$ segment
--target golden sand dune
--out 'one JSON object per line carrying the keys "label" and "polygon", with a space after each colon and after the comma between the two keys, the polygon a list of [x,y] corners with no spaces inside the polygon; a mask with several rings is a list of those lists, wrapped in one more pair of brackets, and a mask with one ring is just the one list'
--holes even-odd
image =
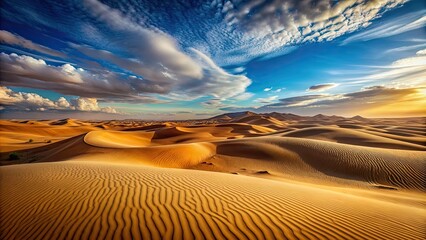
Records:
{"label": "golden sand dune", "polygon": [[368,132],[368,133],[387,138],[402,141],[412,143],[414,144],[426,146],[426,130],[422,135],[420,134],[417,136],[404,136],[400,134],[389,133],[388,131],[384,132],[377,131],[370,128],[366,129],[367,130],[360,129],[360,131]]}
{"label": "golden sand dune", "polygon": [[426,150],[426,147],[421,145],[411,143],[384,137],[378,135],[365,132],[357,130],[340,128],[336,127],[309,127],[284,133],[282,136],[291,137],[305,138],[316,139],[341,143],[375,147],[386,148],[398,149],[417,150]]}
{"label": "golden sand dune", "polygon": [[2,187],[14,185],[0,196],[1,221],[0,230],[0,239],[201,239],[399,239],[422,239],[426,233],[423,227],[426,214],[425,209],[410,205],[397,204],[300,184],[280,182],[227,174],[188,170],[151,168],[132,165],[112,165],[103,163],[71,162],[62,162],[31,165],[17,165],[0,168],[3,178]]}
{"label": "golden sand dune", "polygon": [[322,181],[338,181],[347,184],[364,184],[369,183],[374,185],[378,184],[395,188],[401,188],[417,190],[426,190],[426,170],[425,165],[426,151],[391,150],[347,145],[316,140],[292,138],[285,139],[276,137],[261,137],[261,138],[237,140],[217,143],[217,155],[222,156],[229,156],[235,158],[228,158],[221,163],[229,166],[247,169],[254,169],[266,171],[270,174],[291,176],[300,179],[300,177],[311,179],[318,183]]}
{"label": "golden sand dune", "polygon": [[253,116],[248,116],[238,119],[231,121],[232,122],[245,123],[257,125],[265,125],[279,127],[283,127],[284,125],[284,123],[272,117],[267,117],[255,115]]}
{"label": "golden sand dune", "polygon": [[[99,160],[117,163],[135,163],[161,167],[190,168],[247,174],[265,171],[270,175],[301,180],[327,183],[334,182],[346,185],[350,184],[374,186],[378,184],[395,188],[411,189],[415,190],[424,189],[426,178],[426,171],[424,167],[425,151],[392,150],[335,143],[326,141],[275,136],[260,137],[237,140],[226,140],[210,142],[159,145],[149,146],[149,138],[153,132],[126,132],[120,133],[108,131],[96,131],[64,141],[31,150],[27,154],[31,156],[31,162],[57,161],[70,159],[85,160]],[[210,163],[207,168],[203,162]],[[111,137],[109,143],[107,137]]]}
{"label": "golden sand dune", "polygon": [[101,121],[93,122],[65,119],[57,121],[0,121],[1,144],[0,159],[0,168],[0,239],[227,239],[421,239],[425,237],[426,150],[424,143],[426,139],[420,119],[367,119],[360,117],[352,119],[320,115],[309,117],[276,113],[261,116],[251,112],[222,115],[208,120],[180,122]]}
{"label": "golden sand dune", "polygon": [[95,130],[99,130],[100,129],[89,124],[85,124],[80,126],[54,125],[50,125],[50,122],[56,122],[54,121],[28,121],[12,122],[10,121],[0,120],[0,152],[12,151],[16,150],[32,148],[43,146],[52,142],[65,139]]}
{"label": "golden sand dune", "polygon": [[141,147],[150,145],[154,132],[136,131],[131,132],[115,131],[91,131],[85,135],[84,140],[87,144],[98,147],[111,148],[130,148]]}
{"label": "golden sand dune", "polygon": [[[84,154],[75,154],[71,157],[70,155],[67,159],[71,160],[98,161],[106,162],[116,164],[126,163],[150,166],[173,168],[190,168],[199,164],[214,155],[214,145],[207,143],[188,143],[184,144],[168,145],[142,148],[104,148],[101,150],[97,148],[90,147]],[[43,157],[38,160],[44,162]],[[175,160],[179,158],[179,162]]]}

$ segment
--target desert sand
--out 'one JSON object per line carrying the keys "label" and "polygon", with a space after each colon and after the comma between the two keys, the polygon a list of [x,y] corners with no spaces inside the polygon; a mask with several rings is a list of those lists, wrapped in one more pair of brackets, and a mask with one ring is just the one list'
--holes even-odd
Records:
{"label": "desert sand", "polygon": [[[425,118],[383,119],[369,119],[358,116],[351,118],[320,115],[309,117],[277,113],[261,114],[244,112],[220,115],[211,119],[173,122],[139,121],[81,121],[72,119],[52,120],[1,120],[0,169],[0,239],[424,239],[426,235],[426,151]],[[12,153],[19,157],[11,160]]]}

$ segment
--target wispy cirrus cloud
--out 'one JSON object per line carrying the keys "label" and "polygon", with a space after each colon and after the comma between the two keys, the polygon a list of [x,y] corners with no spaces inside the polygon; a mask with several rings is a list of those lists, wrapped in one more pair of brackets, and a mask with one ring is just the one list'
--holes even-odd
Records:
{"label": "wispy cirrus cloud", "polygon": [[377,84],[382,84],[387,83],[387,85],[393,85],[418,86],[426,83],[425,75],[426,75],[426,50],[418,50],[414,56],[403,58],[395,61],[388,65],[382,66],[374,66],[368,67],[374,70],[374,73],[365,75],[360,77],[353,78],[349,78],[347,82],[351,84],[365,84],[373,82]]}
{"label": "wispy cirrus cloud", "polygon": [[426,40],[425,43],[410,45],[394,48],[389,49],[384,52],[385,54],[394,53],[409,51],[419,49],[425,48],[426,46]]}
{"label": "wispy cirrus cloud", "polygon": [[415,12],[411,13],[383,22],[375,27],[361,32],[349,37],[342,42],[343,45],[347,44],[351,42],[360,41],[366,41],[374,39],[389,37],[413,30],[426,27],[426,10],[422,10]]}

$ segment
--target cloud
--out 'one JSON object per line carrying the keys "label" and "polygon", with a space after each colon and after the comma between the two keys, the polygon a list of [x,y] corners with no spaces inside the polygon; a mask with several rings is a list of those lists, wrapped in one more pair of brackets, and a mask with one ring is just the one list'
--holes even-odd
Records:
{"label": "cloud", "polygon": [[422,49],[424,50],[420,50],[416,52],[416,55],[421,55],[419,56],[426,55],[426,49]]}
{"label": "cloud", "polygon": [[393,62],[389,65],[385,66],[375,66],[369,67],[375,69],[374,73],[360,77],[347,79],[349,83],[354,84],[363,84],[371,82],[375,82],[377,84],[384,84],[402,87],[415,86],[425,84],[426,66],[426,50],[419,50],[415,56],[400,59]]}
{"label": "cloud", "polygon": [[224,105],[220,99],[211,99],[207,101],[201,103],[204,107],[217,109],[218,108],[222,108],[226,106],[225,103]]}
{"label": "cloud", "polygon": [[81,97],[76,99],[72,99],[71,102],[67,101],[64,97],[60,97],[57,101],[53,101],[47,98],[43,98],[43,97],[35,93],[16,92],[6,87],[0,86],[0,100],[3,110],[13,110],[36,111],[49,111],[53,110],[66,111],[99,112],[112,113],[118,113],[115,109],[111,107],[99,107],[97,99],[93,98],[85,98]]}
{"label": "cloud", "polygon": [[272,57],[285,54],[293,50],[295,45],[307,42],[315,42],[330,41],[338,37],[365,27],[371,24],[371,21],[379,17],[385,12],[399,6],[407,1],[405,0],[370,1],[366,0],[357,1],[353,0],[335,2],[337,1],[319,0],[321,1],[305,0],[264,1],[254,0],[247,1],[226,1],[225,4],[219,3],[217,4],[224,16],[224,20],[227,26],[228,31],[238,32],[242,34],[234,37],[240,42],[240,45],[223,55],[227,57],[227,63],[231,64],[235,64],[244,60],[267,56]]}
{"label": "cloud", "polygon": [[349,37],[342,42],[343,45],[351,42],[358,41],[366,41],[374,39],[383,38],[399,34],[413,30],[426,26],[426,10],[422,10],[415,12],[409,13],[399,17],[383,22],[375,27]]}
{"label": "cloud", "polygon": [[104,23],[113,33],[122,35],[126,40],[119,43],[120,48],[125,51],[130,58],[134,57],[139,60],[138,65],[146,79],[153,81],[164,81],[163,76],[168,76],[160,73],[167,73],[176,74],[176,77],[195,78],[200,78],[202,75],[202,70],[199,65],[183,52],[178,49],[177,42],[171,37],[159,31],[152,31],[141,26],[133,22],[125,16],[118,10],[112,8],[96,0],[86,0],[82,3],[87,9],[89,14]]}
{"label": "cloud", "polygon": [[245,67],[239,67],[232,69],[232,73],[236,74],[240,74],[244,72],[245,71]]}
{"label": "cloud", "polygon": [[[385,51],[385,53],[389,53],[402,52],[414,50],[426,47],[426,43],[420,43],[422,44],[417,44],[413,45],[405,46],[394,48],[389,49]],[[419,56],[419,53],[418,54]]]}
{"label": "cloud", "polygon": [[221,68],[215,64],[213,60],[203,53],[195,49],[191,49],[194,53],[196,58],[203,67],[203,79],[197,80],[181,83],[179,86],[179,90],[188,94],[196,97],[200,97],[205,95],[209,95],[218,98],[225,99],[233,97],[244,93],[247,87],[252,83],[250,79],[243,75],[236,75],[230,74],[225,71]]}
{"label": "cloud", "polygon": [[35,51],[48,55],[63,58],[66,56],[64,53],[57,51],[39,44],[37,44],[18,35],[9,32],[4,30],[0,30],[0,41],[2,44],[6,44],[16,46]]}
{"label": "cloud", "polygon": [[278,103],[272,105],[268,105],[268,106],[275,107],[302,107],[311,106],[314,104],[322,103],[332,101],[338,100],[347,98],[343,95],[339,95],[339,94],[335,95],[325,94],[319,94],[315,95],[309,95],[293,97],[288,98],[280,99]]}
{"label": "cloud", "polygon": [[318,92],[327,90],[335,87],[339,85],[335,83],[323,83],[325,84],[314,85],[308,88],[306,91],[311,92]]}
{"label": "cloud", "polygon": [[278,96],[269,96],[271,97],[260,98],[256,98],[258,99],[254,100],[255,102],[267,104],[265,103],[271,103],[278,99]]}
{"label": "cloud", "polygon": [[[55,6],[55,11],[44,11],[45,5],[35,1],[18,2],[9,0],[4,0],[6,6],[2,12],[4,18],[23,24],[29,23],[35,27],[54,29],[61,32],[66,29],[66,37],[74,42],[83,42],[97,49],[107,50],[123,57],[139,59],[145,67],[156,70],[155,73],[172,71],[176,73],[194,76],[202,72],[188,55],[188,48],[193,47],[208,55],[220,66],[228,66],[234,68],[255,59],[266,59],[286,54],[296,49],[297,45],[308,42],[330,41],[338,37],[366,27],[385,12],[403,4],[407,0],[382,0],[378,1],[362,0],[335,1],[325,0],[292,0],[270,1],[259,0],[233,1],[226,0],[222,1],[201,2],[195,8],[188,1],[168,1],[166,5],[158,4],[154,1],[99,1],[93,0],[60,2],[51,0],[45,2]],[[157,65],[160,61],[163,66]]]}
{"label": "cloud", "polygon": [[[15,86],[45,89],[68,95],[99,98],[105,101],[118,101],[136,103],[158,103],[162,102],[153,97],[148,95],[154,93],[161,94],[166,97],[172,97],[189,100],[208,95],[214,97],[224,99],[230,98],[244,93],[246,88],[251,84],[251,80],[242,75],[233,75],[226,72],[215,64],[212,60],[202,53],[194,49],[194,57],[203,70],[203,76],[201,79],[185,78],[174,79],[167,82],[152,82],[141,77],[133,76],[128,77],[124,75],[107,71],[90,72],[81,68],[76,68],[68,63],[61,66],[53,66],[48,64],[42,60],[23,55],[0,53],[2,84],[9,86]],[[130,60],[122,59],[122,61],[132,61]]]}
{"label": "cloud", "polygon": [[[181,49],[175,39],[158,29],[145,28],[131,20],[129,16],[126,16],[121,12],[95,0],[87,0],[83,2],[89,15],[97,19],[101,24],[100,28],[111,33],[104,37],[111,42],[110,48],[114,47],[119,50],[120,55],[107,50],[94,48],[90,46],[70,43],[71,47],[107,67],[113,64],[128,73],[137,76],[129,82],[137,93],[150,93],[167,95],[166,97],[190,100],[205,96],[210,96],[223,99],[229,98],[244,93],[247,86],[251,85],[251,80],[244,76],[240,75],[229,74],[218,66],[211,58],[204,53],[194,48],[187,48],[186,52]],[[114,35],[118,35],[125,40],[115,44]]]}
{"label": "cloud", "polygon": [[137,89],[137,79],[125,78],[117,74],[108,71],[98,72],[90,72],[80,68],[76,68],[69,64],[65,64],[61,66],[54,66],[47,64],[44,60],[38,59],[23,55],[0,53],[2,84],[8,86],[14,86],[34,88],[49,90],[68,95],[78,96],[92,98],[100,98],[104,100],[150,103],[161,102],[151,97],[139,95]]}
{"label": "cloud", "polygon": [[96,98],[78,98],[72,100],[72,103],[75,109],[79,111],[101,111],[109,113],[117,113],[115,109],[111,107],[101,108],[99,107],[98,102]]}
{"label": "cloud", "polygon": [[264,88],[264,90],[263,91],[267,92],[272,90],[272,87],[267,87],[269,88]]}

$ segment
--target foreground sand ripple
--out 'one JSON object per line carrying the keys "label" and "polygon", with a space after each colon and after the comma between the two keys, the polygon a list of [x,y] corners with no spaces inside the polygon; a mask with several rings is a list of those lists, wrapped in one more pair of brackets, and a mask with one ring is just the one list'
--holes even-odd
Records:
{"label": "foreground sand ripple", "polygon": [[154,168],[134,165],[122,165],[97,162],[70,161],[62,162],[18,165],[1,167],[1,187],[9,189],[0,195],[0,239],[368,239],[421,239],[425,237],[424,223],[426,216],[426,210],[411,205],[397,204],[328,190],[295,183],[288,183],[228,174],[190,170]]}

